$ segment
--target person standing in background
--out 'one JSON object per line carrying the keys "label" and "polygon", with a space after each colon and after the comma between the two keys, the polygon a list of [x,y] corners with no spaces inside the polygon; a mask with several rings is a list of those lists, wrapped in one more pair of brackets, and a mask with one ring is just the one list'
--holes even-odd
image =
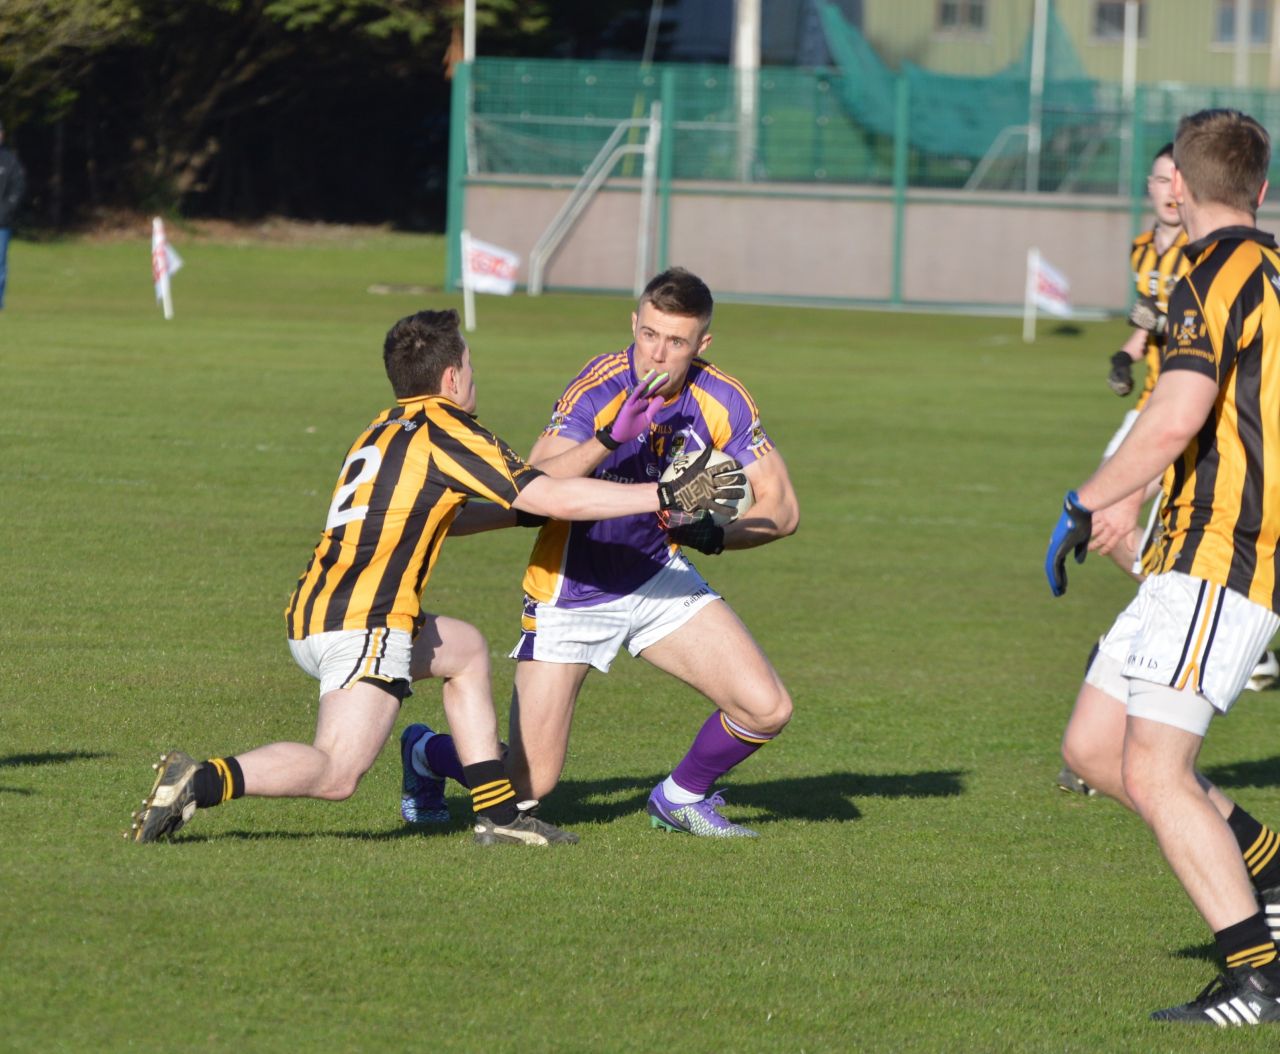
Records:
{"label": "person standing in background", "polygon": [[5,137],[4,126],[0,122],[0,309],[3,309],[7,275],[7,256],[13,219],[24,196],[26,187],[25,172],[16,153],[4,144]]}

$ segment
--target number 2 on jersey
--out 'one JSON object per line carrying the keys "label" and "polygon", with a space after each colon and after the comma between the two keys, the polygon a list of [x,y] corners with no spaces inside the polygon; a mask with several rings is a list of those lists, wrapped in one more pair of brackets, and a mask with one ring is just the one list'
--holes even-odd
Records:
{"label": "number 2 on jersey", "polygon": [[370,445],[358,449],[350,454],[344,463],[339,478],[345,478],[353,464],[362,463],[355,476],[338,487],[330,507],[325,530],[330,531],[348,523],[364,519],[368,512],[368,505],[353,506],[343,509],[343,505],[352,499],[357,488],[375,477],[382,461],[381,451],[375,446]]}

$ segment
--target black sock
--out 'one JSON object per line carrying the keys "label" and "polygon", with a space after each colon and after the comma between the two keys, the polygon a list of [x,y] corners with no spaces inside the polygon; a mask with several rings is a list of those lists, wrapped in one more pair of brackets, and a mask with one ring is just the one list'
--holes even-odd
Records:
{"label": "black sock", "polygon": [[1275,832],[1255,819],[1237,804],[1227,819],[1228,824],[1235,836],[1251,879],[1256,889],[1266,889],[1280,884],[1280,855],[1276,854],[1280,846],[1280,839]]}
{"label": "black sock", "polygon": [[484,816],[500,826],[507,826],[514,822],[518,814],[515,804],[516,793],[506,774],[502,761],[495,759],[463,767],[463,774],[467,785],[471,791],[473,810],[476,814]]}
{"label": "black sock", "polygon": [[1260,970],[1273,983],[1280,983],[1280,960],[1263,913],[1259,911],[1253,915],[1214,934],[1215,941],[1229,971],[1245,966],[1250,966]]}
{"label": "black sock", "polygon": [[238,761],[234,757],[209,759],[201,765],[194,776],[193,784],[198,808],[208,808],[221,804],[226,801],[244,796],[244,777]]}

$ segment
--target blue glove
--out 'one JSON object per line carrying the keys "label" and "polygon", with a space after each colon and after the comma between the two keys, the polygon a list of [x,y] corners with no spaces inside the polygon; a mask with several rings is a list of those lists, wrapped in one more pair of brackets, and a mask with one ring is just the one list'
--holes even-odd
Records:
{"label": "blue glove", "polygon": [[1065,560],[1068,551],[1074,550],[1074,556],[1077,563],[1082,564],[1085,559],[1092,526],[1092,512],[1078,503],[1076,491],[1069,491],[1065,497],[1063,511],[1052,533],[1046,555],[1044,568],[1052,593],[1056,597],[1065,594],[1067,583]]}

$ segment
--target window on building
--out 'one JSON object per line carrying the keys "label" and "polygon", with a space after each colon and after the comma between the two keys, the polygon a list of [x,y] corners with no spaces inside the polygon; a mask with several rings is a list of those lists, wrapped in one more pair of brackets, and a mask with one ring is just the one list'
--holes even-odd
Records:
{"label": "window on building", "polygon": [[[1101,41],[1118,41],[1123,39],[1124,35],[1126,3],[1122,0],[1096,0],[1093,7],[1092,31],[1094,39]],[[1147,3],[1138,3],[1138,35],[1141,40],[1147,37]]]}
{"label": "window on building", "polygon": [[[1251,46],[1268,46],[1270,38],[1270,16],[1271,4],[1270,0],[1251,0],[1249,11],[1248,39]],[[1215,23],[1215,44],[1234,44],[1236,37],[1236,27],[1237,9],[1241,6],[1234,0],[1217,0]]]}
{"label": "window on building", "polygon": [[987,0],[939,0],[936,12],[936,28],[943,32],[978,33],[985,32],[987,25]]}

